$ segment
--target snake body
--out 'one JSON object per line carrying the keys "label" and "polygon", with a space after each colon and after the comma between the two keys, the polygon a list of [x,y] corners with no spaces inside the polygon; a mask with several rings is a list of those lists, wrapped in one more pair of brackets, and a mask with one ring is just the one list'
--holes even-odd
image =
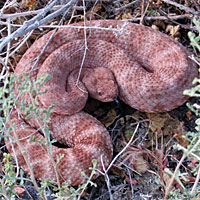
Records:
{"label": "snake body", "polygon": [[[34,119],[26,120],[18,115],[16,109],[12,114],[11,121],[16,124],[16,131],[10,134],[21,142],[21,147],[16,142],[14,145],[15,152],[19,165],[27,172],[31,172],[25,161],[20,149],[22,148],[32,166],[34,176],[39,179],[49,178],[56,181],[56,175],[52,160],[56,163],[56,155],[64,155],[57,167],[58,176],[61,182],[67,180],[71,180],[71,185],[76,185],[84,182],[84,178],[80,174],[83,170],[87,175],[91,174],[89,168],[92,164],[93,159],[97,160],[97,169],[102,170],[102,162],[106,168],[112,159],[112,142],[107,131],[100,122],[88,114],[81,111],[85,105],[88,95],[101,101],[110,101],[117,96],[130,106],[141,111],[150,112],[163,112],[171,110],[181,105],[189,98],[183,95],[184,90],[192,87],[192,81],[197,75],[197,66],[187,57],[191,54],[182,45],[163,33],[141,25],[115,20],[102,20],[98,21],[92,21],[86,24],[89,28],[85,29],[79,28],[85,24],[81,23],[72,24],[74,27],[61,28],[57,32],[40,58],[34,69],[32,61],[40,55],[42,49],[50,38],[52,34],[52,30],[36,41],[26,52],[16,67],[15,74],[20,76],[24,73],[28,74],[32,71],[30,76],[35,78],[39,75],[46,73],[51,75],[51,79],[44,84],[43,89],[48,91],[38,97],[41,108],[46,108],[54,103],[53,113],[49,116],[51,137],[64,144],[69,148],[64,148],[52,147],[52,158],[49,156],[47,147],[40,143],[32,142],[27,142],[27,138],[30,134],[35,135],[36,139],[40,140],[43,136],[36,131],[40,128]],[[19,98],[27,104],[31,102],[29,94],[24,94]],[[13,150],[6,140],[9,152],[14,156]],[[18,94],[17,83],[14,90]],[[79,69],[83,63],[83,69]],[[85,50],[87,44],[87,52]]]}

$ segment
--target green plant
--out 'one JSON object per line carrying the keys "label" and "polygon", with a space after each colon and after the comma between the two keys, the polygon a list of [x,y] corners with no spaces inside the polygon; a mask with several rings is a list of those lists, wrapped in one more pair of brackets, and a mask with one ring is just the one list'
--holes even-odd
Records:
{"label": "green plant", "polygon": [[[189,142],[189,144],[186,149],[182,146],[178,144],[173,147],[183,151],[183,155],[176,168],[174,173],[172,175],[171,173],[172,177],[170,183],[166,191],[165,197],[166,196],[168,196],[170,200],[171,199],[181,199],[185,200],[192,199],[198,199],[200,191],[199,181],[200,179],[200,115],[199,111],[200,105],[196,104],[192,105],[188,103],[187,106],[195,113],[198,118],[196,121],[196,132],[188,132],[184,138]],[[193,188],[186,188],[182,182],[178,177],[182,177],[183,180],[187,182],[187,177],[189,177],[189,173],[188,172],[184,173],[180,173],[179,169],[183,162],[186,157],[190,159],[190,160],[194,159],[198,160],[195,166],[191,171],[190,173],[194,176],[195,176],[195,181],[192,187]],[[200,47],[199,43],[200,39],[200,21],[199,21],[194,18],[193,21],[195,27],[198,32],[198,37],[195,33],[189,32],[188,35],[191,42],[191,45],[199,51],[200,51]],[[194,86],[193,88],[184,91],[184,94],[193,97],[200,97],[200,80],[199,78],[195,78],[193,82]],[[177,190],[169,192],[170,189],[174,179],[181,185],[184,192],[180,192],[180,190]],[[193,58],[196,63],[198,63],[199,62]]]}
{"label": "green plant", "polygon": [[[56,156],[57,160],[55,161],[52,154],[52,145],[57,140],[51,140],[50,137],[49,121],[48,118],[52,111],[53,105],[46,110],[39,107],[38,96],[46,91],[42,91],[42,87],[45,82],[50,79],[49,75],[44,75],[35,79],[28,76],[24,74],[23,79],[12,74],[10,75],[8,74],[5,78],[3,87],[0,88],[0,105],[1,103],[0,111],[2,114],[2,118],[0,118],[0,126],[3,134],[1,134],[1,139],[3,138],[9,140],[13,143],[17,142],[20,148],[20,140],[13,138],[10,134],[11,131],[15,132],[15,124],[11,124],[10,117],[14,108],[17,107],[20,113],[28,120],[34,118],[44,135],[43,139],[38,141],[35,137],[27,138],[27,142],[36,142],[41,143],[46,146],[49,155],[54,165],[54,168],[57,173],[57,166],[64,156],[61,154]],[[55,182],[51,180],[42,180],[40,186],[35,179],[31,166],[28,159],[21,148],[21,151],[29,168],[31,181],[35,187],[42,199],[47,199],[48,195],[46,192],[47,187],[51,187],[55,194],[53,195],[59,199],[65,198],[69,196],[69,200],[80,196],[87,187],[89,185],[96,186],[91,180],[95,174],[96,164],[95,160],[93,163],[93,168],[91,168],[91,174],[88,178],[83,172],[83,175],[87,180],[86,184],[81,185],[76,189],[69,186],[69,182],[66,182],[62,185],[60,185],[59,180],[59,176],[57,175],[57,181]],[[16,195],[13,189],[16,184],[23,186],[24,181],[30,180],[23,178],[23,171],[15,172],[20,168],[12,163],[10,154],[4,154],[5,173],[1,181],[1,185],[0,192],[6,199],[14,199]],[[28,104],[22,100],[19,100],[21,95],[29,95],[30,101]],[[13,91],[14,87],[14,82],[17,82],[18,86],[18,95]]]}
{"label": "green plant", "polygon": [[12,163],[11,161],[12,159],[10,154],[4,153],[4,159],[3,159],[5,170],[5,174],[1,180],[0,194],[2,194],[5,198],[9,199],[13,199],[15,196],[15,192],[13,190],[15,184],[17,180],[16,178],[15,167]]}
{"label": "green plant", "polygon": [[197,48],[199,52],[200,50],[200,43],[199,45],[200,39],[200,21],[195,18],[192,19],[194,20],[192,20],[195,25],[195,27],[199,34],[197,36],[195,33],[191,32],[188,33],[188,36],[191,42],[191,44],[192,46]]}

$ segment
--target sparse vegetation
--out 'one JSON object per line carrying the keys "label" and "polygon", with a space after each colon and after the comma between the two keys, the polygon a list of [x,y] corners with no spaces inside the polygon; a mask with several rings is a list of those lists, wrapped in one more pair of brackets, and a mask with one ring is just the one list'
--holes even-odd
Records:
{"label": "sparse vegetation", "polygon": [[[24,115],[26,120],[33,118],[37,122],[45,137],[41,140],[36,140],[35,136],[30,135],[27,139],[27,142],[36,142],[46,146],[48,150],[49,156],[54,164],[56,170],[58,164],[62,159],[64,155],[57,155],[57,162],[55,163],[52,156],[52,144],[57,140],[51,140],[50,136],[48,116],[50,115],[52,107],[54,106],[50,106],[48,110],[38,108],[38,96],[46,91],[42,92],[41,93],[41,89],[44,83],[51,78],[47,75],[43,75],[42,77],[37,77],[37,81],[33,78],[31,79],[24,74],[24,80],[12,74],[11,75],[7,74],[5,78],[4,87],[0,88],[0,95],[1,103],[2,107],[0,109],[3,113],[3,117],[1,119],[1,129],[5,134],[0,137],[10,141],[10,145],[17,143],[21,148],[20,140],[17,140],[10,135],[10,131],[15,132],[16,124],[12,124],[10,121],[10,115],[12,115],[13,107],[19,108],[20,114]],[[54,192],[56,192],[54,196],[59,198],[68,199],[75,199],[82,194],[88,185],[95,186],[97,185],[91,181],[91,179],[95,173],[96,161],[94,160],[93,164],[93,168],[91,168],[91,174],[89,178],[85,173],[81,174],[86,178],[87,182],[76,189],[69,186],[70,180],[66,180],[66,182],[61,186],[59,182],[59,178],[57,176],[57,182],[50,180],[43,180],[40,184],[35,180],[32,169],[31,164],[25,154],[23,155],[28,165],[30,172],[30,179],[23,177],[24,173],[17,165],[17,159],[15,164],[13,164],[11,154],[7,153],[4,153],[3,156],[4,157],[3,161],[5,170],[4,175],[1,181],[1,193],[5,198],[10,199],[14,199],[16,196],[15,186],[18,185],[23,187],[24,181],[31,181],[37,190],[39,195],[44,199],[48,199],[49,194],[46,192],[48,187],[51,187]],[[23,101],[19,101],[20,96],[26,94],[30,94],[32,103],[27,104]],[[17,97],[16,94],[13,90],[13,85],[14,81],[19,83],[18,87],[19,93]],[[24,149],[20,149],[22,153]]]}

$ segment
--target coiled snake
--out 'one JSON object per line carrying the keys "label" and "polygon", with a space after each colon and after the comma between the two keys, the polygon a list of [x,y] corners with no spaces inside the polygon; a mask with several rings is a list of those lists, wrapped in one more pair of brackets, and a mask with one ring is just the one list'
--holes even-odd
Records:
{"label": "coiled snake", "polygon": [[[141,111],[150,112],[163,112],[171,110],[181,105],[189,98],[183,95],[184,90],[192,87],[192,81],[197,75],[197,66],[188,58],[189,53],[183,46],[166,35],[145,26],[116,20],[99,20],[86,24],[93,28],[87,28],[84,36],[84,29],[78,27],[83,25],[83,23],[72,24],[76,27],[60,28],[53,38],[31,74],[31,78],[46,73],[51,74],[51,79],[45,83],[42,89],[47,89],[47,93],[38,96],[41,108],[46,108],[54,103],[53,113],[49,116],[50,124],[49,124],[52,137],[70,148],[64,148],[52,147],[53,157],[56,163],[56,154],[64,154],[64,158],[59,162],[57,169],[61,183],[65,180],[71,180],[71,185],[76,185],[83,182],[83,178],[80,174],[83,170],[88,176],[90,172],[88,169],[92,164],[92,159],[98,160],[97,169],[102,170],[101,158],[106,168],[112,158],[112,143],[109,135],[107,131],[100,122],[85,112],[81,111],[85,105],[88,95],[101,101],[111,101],[117,96],[127,104]],[[35,177],[39,179],[49,178],[56,181],[55,171],[47,150],[46,146],[35,142],[27,142],[27,136],[34,134],[39,141],[43,136],[36,131],[40,128],[33,118],[27,121],[18,116],[16,109],[11,116],[11,121],[16,124],[16,134],[11,131],[11,135],[19,140],[26,156],[31,164]],[[33,65],[33,60],[40,54],[42,49],[50,38],[52,31],[51,31],[36,41],[27,51],[17,65],[15,70],[15,74],[21,76],[24,72],[28,75]],[[30,172],[19,147],[15,142],[14,146],[19,165],[27,172]],[[81,73],[79,79],[78,88],[76,84],[85,50],[85,44],[87,38],[87,49]],[[27,103],[31,102],[29,95],[24,94],[20,99]],[[6,141],[8,149],[14,157],[14,154],[10,144]],[[18,85],[16,83],[15,88],[16,94]]]}

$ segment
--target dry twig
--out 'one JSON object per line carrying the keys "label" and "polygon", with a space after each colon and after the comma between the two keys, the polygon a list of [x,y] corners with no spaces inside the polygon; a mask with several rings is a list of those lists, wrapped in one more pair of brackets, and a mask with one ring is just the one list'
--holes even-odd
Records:
{"label": "dry twig", "polygon": [[[43,9],[37,9],[39,10],[34,10],[18,13],[4,14],[0,14],[0,19],[5,19],[9,18],[13,19],[11,18],[21,17],[36,15],[40,14],[45,10]],[[56,11],[62,8],[64,6],[62,5],[57,5],[53,7],[48,11]],[[78,10],[82,10],[85,8],[82,6],[74,6],[74,9]]]}
{"label": "dry twig", "polygon": [[167,200],[167,197],[169,192],[171,188],[175,178],[176,178],[177,173],[179,169],[186,157],[192,153],[193,153],[193,152],[200,144],[200,139],[192,148],[189,152],[183,154],[182,158],[181,159],[176,167],[176,168],[171,179],[170,180],[170,181],[165,193],[165,199]]}
{"label": "dry twig", "polygon": [[0,45],[0,51],[2,51],[2,50],[5,46],[6,45],[15,38],[22,36],[30,31],[31,31],[39,27],[43,24],[58,16],[63,13],[74,5],[77,1],[78,0],[70,0],[68,3],[58,10],[48,15],[47,17],[43,18],[46,14],[46,13],[50,11],[52,7],[56,5],[58,2],[58,0],[54,0],[51,4],[44,8],[43,12],[34,17],[28,21],[21,27],[14,32],[9,36],[6,36],[8,37],[2,39]]}
{"label": "dry twig", "polygon": [[182,5],[170,0],[161,0],[166,3],[174,6],[180,9],[180,10],[184,10],[186,12],[190,13],[194,15],[198,15],[199,13],[195,11],[195,10],[183,5]]}
{"label": "dry twig", "polygon": [[[172,16],[174,15],[160,16],[144,16],[143,21],[159,20],[167,21],[176,20],[187,18],[191,19],[193,16],[188,14],[185,14],[181,15],[176,15]],[[137,18],[129,19],[123,21],[139,22],[141,19],[141,17],[139,17]]]}

